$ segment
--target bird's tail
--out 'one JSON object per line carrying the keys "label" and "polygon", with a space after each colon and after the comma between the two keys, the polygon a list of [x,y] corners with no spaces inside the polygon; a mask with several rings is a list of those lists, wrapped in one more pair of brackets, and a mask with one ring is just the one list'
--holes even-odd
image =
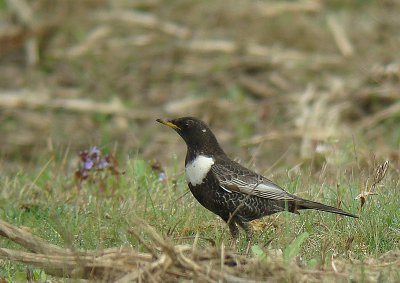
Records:
{"label": "bird's tail", "polygon": [[353,214],[347,212],[341,209],[330,206],[325,205],[321,203],[311,201],[299,198],[295,201],[296,209],[313,209],[328,212],[347,216],[355,218],[359,218],[359,217]]}

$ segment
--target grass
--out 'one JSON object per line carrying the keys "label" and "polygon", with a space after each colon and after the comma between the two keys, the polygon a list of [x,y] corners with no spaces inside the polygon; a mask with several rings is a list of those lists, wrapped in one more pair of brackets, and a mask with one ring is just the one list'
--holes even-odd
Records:
{"label": "grass", "polygon": [[[137,156],[120,162],[121,175],[113,175],[106,171],[97,171],[92,173],[91,180],[82,181],[80,186],[71,171],[66,170],[62,161],[51,157],[42,167],[30,172],[20,170],[12,176],[1,176],[0,218],[12,224],[24,227],[38,236],[52,243],[66,248],[70,247],[90,250],[121,246],[128,246],[143,252],[147,251],[128,231],[129,227],[135,229],[134,219],[138,217],[146,221],[161,234],[171,239],[176,244],[193,244],[193,240],[187,237],[197,235],[215,240],[218,247],[223,241],[225,246],[229,246],[229,234],[223,221],[199,205],[188,191],[180,163],[166,172],[167,180],[159,180],[159,174],[152,168],[152,164]],[[377,189],[378,195],[369,197],[361,211],[360,219],[354,219],[316,211],[303,211],[300,216],[285,212],[267,217],[254,223],[255,235],[253,249],[255,259],[263,260],[274,251],[282,251],[285,262],[296,260],[306,268],[329,269],[333,261],[367,261],[397,249],[399,245],[400,219],[398,212],[400,197],[396,192],[398,177],[391,170],[382,182],[382,187]],[[289,190],[301,196],[335,206],[339,196],[344,209],[356,213],[360,207],[360,201],[354,199],[358,193],[359,180],[356,174],[349,178],[341,170],[336,170],[337,178],[322,185],[318,180],[305,175],[300,175],[293,181],[280,184]],[[27,266],[14,262],[3,260],[0,270],[0,277],[12,283],[26,273]],[[236,252],[243,253],[246,245],[245,233],[242,233]],[[0,241],[0,247],[18,248],[19,247],[3,237]],[[200,238],[197,246],[205,248],[210,246],[209,242]],[[30,267],[36,277],[43,275],[38,268]],[[389,269],[381,274],[391,280],[393,275]],[[398,272],[394,279],[400,279]]]}

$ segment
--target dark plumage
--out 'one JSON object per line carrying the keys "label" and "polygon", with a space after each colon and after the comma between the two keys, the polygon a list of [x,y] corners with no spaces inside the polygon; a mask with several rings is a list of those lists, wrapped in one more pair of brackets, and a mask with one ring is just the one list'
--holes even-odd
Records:
{"label": "dark plumage", "polygon": [[237,224],[245,230],[248,241],[246,255],[251,245],[253,232],[249,222],[253,220],[285,210],[299,214],[298,210],[305,209],[314,209],[343,215],[357,218],[358,217],[340,209],[300,198],[287,192],[268,179],[242,166],[228,157],[221,148],[216,138],[207,125],[201,120],[190,117],[185,117],[167,121],[159,119],[157,121],[171,127],[183,138],[187,145],[187,153],[185,162],[186,176],[190,190],[196,199],[206,208],[218,215],[228,224],[232,237],[232,243],[236,242],[239,232]]}

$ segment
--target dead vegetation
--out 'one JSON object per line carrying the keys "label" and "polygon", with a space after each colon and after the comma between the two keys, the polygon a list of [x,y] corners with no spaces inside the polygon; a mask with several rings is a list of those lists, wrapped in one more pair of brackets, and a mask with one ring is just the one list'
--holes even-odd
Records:
{"label": "dead vegetation", "polygon": [[[128,232],[135,236],[148,250],[145,254],[128,247],[111,248],[97,251],[78,250],[73,248],[61,248],[51,244],[33,235],[26,229],[22,229],[0,220],[0,235],[7,238],[24,247],[27,251],[4,248],[0,248],[0,258],[10,260],[18,261],[41,268],[48,274],[61,277],[80,279],[95,279],[104,281],[123,282],[143,281],[148,282],[176,282],[176,280],[194,280],[204,282],[257,282],[273,282],[290,279],[296,282],[300,281],[315,282],[346,282],[350,280],[369,282],[373,282],[379,279],[381,272],[385,271],[386,280],[392,278],[400,266],[400,250],[390,252],[377,259],[362,263],[356,260],[333,258],[329,267],[318,269],[308,269],[301,265],[301,261],[284,262],[282,258],[275,252],[266,250],[268,257],[246,258],[222,247],[210,247],[205,250],[196,248],[196,245],[174,245],[171,240],[160,235],[147,223],[136,219],[137,226]],[[148,236],[146,241],[144,235]]]}
{"label": "dead vegetation", "polygon": [[[316,152],[313,144],[351,135],[355,129],[372,140],[386,128],[376,131],[377,126],[398,119],[399,107],[399,59],[396,44],[400,22],[397,15],[400,8],[397,2],[390,1],[350,4],[346,2],[328,3],[316,0],[304,1],[242,1],[238,3],[218,1],[211,5],[206,1],[191,3],[172,1],[168,6],[161,1],[51,1],[43,0],[33,3],[22,0],[9,0],[0,15],[0,71],[1,119],[4,125],[1,140],[5,156],[19,155],[28,160],[49,149],[47,137],[51,135],[53,143],[66,147],[67,140],[76,151],[94,143],[92,134],[86,136],[86,129],[103,128],[119,142],[123,150],[137,149],[147,158],[165,159],[157,142],[148,142],[154,131],[154,117],[187,115],[200,116],[217,128],[224,128],[227,132],[218,133],[226,142],[235,140],[228,132],[237,129],[239,119],[250,126],[251,135],[241,137],[244,143],[253,147],[266,141],[276,148],[275,152],[261,151],[256,158],[277,159],[294,142],[298,145],[288,151],[287,160],[296,159],[299,151],[302,158],[308,158]],[[92,117],[98,114],[104,117],[102,124],[98,126]],[[35,147],[34,155],[26,149]],[[60,123],[65,131],[58,133]],[[132,134],[125,136],[128,127]],[[250,154],[245,149],[241,155]]]}

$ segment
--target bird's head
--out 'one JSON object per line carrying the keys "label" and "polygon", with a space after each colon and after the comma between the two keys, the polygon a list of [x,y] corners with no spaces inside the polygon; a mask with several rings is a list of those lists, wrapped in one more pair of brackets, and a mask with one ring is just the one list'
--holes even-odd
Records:
{"label": "bird's head", "polygon": [[183,138],[187,145],[189,150],[197,151],[197,153],[208,154],[217,154],[223,152],[218,143],[216,138],[206,123],[196,118],[192,117],[183,117],[178,119],[169,120],[157,119],[156,121],[168,126],[172,128]]}

